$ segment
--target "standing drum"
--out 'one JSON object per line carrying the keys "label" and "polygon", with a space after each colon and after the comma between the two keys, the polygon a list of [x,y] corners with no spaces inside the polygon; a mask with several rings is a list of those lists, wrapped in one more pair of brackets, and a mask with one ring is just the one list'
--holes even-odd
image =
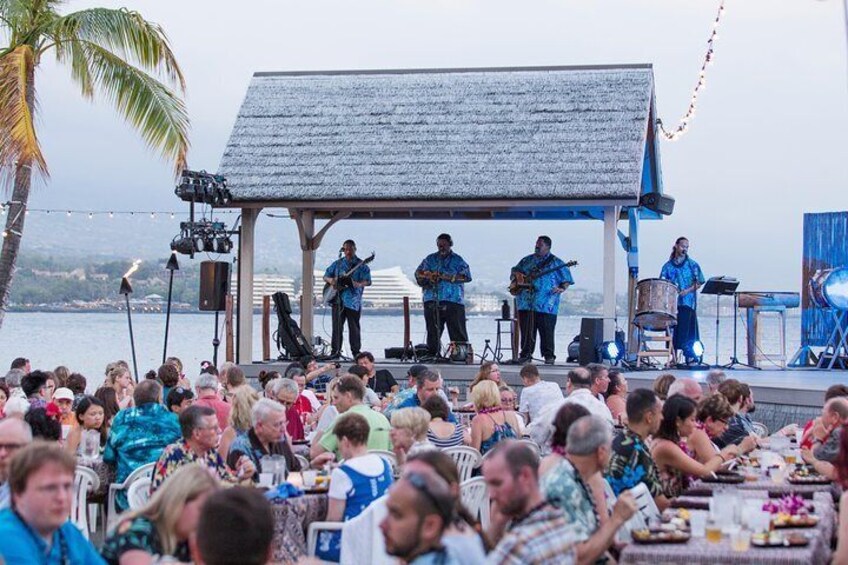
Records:
{"label": "standing drum", "polygon": [[810,296],[814,304],[821,308],[833,308],[839,310],[848,310],[848,268],[844,267],[834,269],[818,270],[809,281]]}
{"label": "standing drum", "polygon": [[666,329],[677,324],[677,307],[679,291],[675,284],[664,279],[655,278],[638,281],[636,288],[636,297],[637,305],[633,324],[644,330],[658,331]]}

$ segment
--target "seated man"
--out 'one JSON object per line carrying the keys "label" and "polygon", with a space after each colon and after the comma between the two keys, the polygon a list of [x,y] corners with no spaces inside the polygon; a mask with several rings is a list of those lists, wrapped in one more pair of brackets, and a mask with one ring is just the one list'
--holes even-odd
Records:
{"label": "seated man", "polygon": [[286,437],[286,408],[278,402],[265,398],[260,398],[254,405],[252,409],[252,426],[246,435],[239,434],[232,443],[227,458],[227,464],[232,468],[236,468],[240,459],[246,456],[251,462],[256,470],[253,476],[254,483],[259,481],[259,473],[263,472],[261,464],[261,457],[269,455],[279,455],[285,458],[287,471],[301,471],[301,464],[295,457]]}
{"label": "seated man", "polygon": [[[417,373],[415,377],[415,393],[408,396],[405,400],[394,406],[392,411],[406,408],[417,407],[421,407],[426,400],[433,394],[439,394],[441,390],[442,379],[439,373],[432,370],[426,369]],[[451,411],[449,414],[448,421],[455,424],[458,423],[455,414]]]}
{"label": "seated man", "polygon": [[[336,391],[336,407],[339,413],[343,414],[348,412],[363,415],[368,422],[370,428],[367,444],[368,449],[391,450],[391,443],[389,437],[391,426],[385,416],[363,404],[364,391],[365,387],[359,377],[348,375],[339,379]],[[332,428],[322,435],[321,440],[311,446],[310,456],[319,466],[334,458],[324,454],[334,454],[337,460],[340,456],[338,437]]]}
{"label": "seated man", "polygon": [[291,439],[299,441],[305,439],[305,431],[301,415],[297,407],[297,403],[300,393],[297,383],[292,378],[280,378],[271,381],[271,388],[274,399],[286,408],[286,420],[287,418],[286,430]]}
{"label": "seated man", "polygon": [[178,415],[185,409],[192,405],[194,401],[194,393],[188,388],[178,385],[170,390],[166,399],[166,406],[170,412]]}
{"label": "seated man", "polygon": [[669,502],[665,495],[659,472],[646,443],[649,437],[656,434],[662,421],[662,403],[652,390],[638,389],[629,394],[626,405],[627,423],[624,429],[615,436],[612,445],[612,454],[607,471],[607,479],[616,496],[640,483],[644,483],[653,497],[660,511],[668,507]]}
{"label": "seated man", "polygon": [[[630,519],[636,511],[635,499],[625,491],[616,501],[609,519],[600,521],[593,496],[588,485],[603,481],[601,477],[610,459],[612,437],[609,427],[601,417],[589,415],[578,419],[569,428],[566,445],[567,452],[557,465],[544,474],[541,479],[541,489],[546,499],[564,512],[575,527],[578,553],[582,558],[588,554],[598,559],[614,542],[618,529]],[[609,490],[608,485],[604,482],[605,489]]]}
{"label": "seated man", "polygon": [[531,422],[538,419],[543,410],[549,405],[553,404],[560,405],[563,399],[563,395],[559,385],[553,382],[542,380],[537,367],[531,363],[523,365],[519,373],[524,387],[521,392],[519,406],[519,412],[527,414]]}
{"label": "seated man", "polygon": [[[103,456],[103,461],[116,468],[116,482],[121,483],[136,469],[144,464],[156,462],[166,446],[180,439],[180,427],[176,417],[160,403],[161,385],[154,380],[145,380],[138,384],[133,391],[134,406],[119,411],[112,421]],[[119,510],[127,509],[126,490],[117,492],[116,505]]]}
{"label": "seated man", "polygon": [[240,565],[264,565],[272,561],[272,543],[274,532],[274,518],[271,505],[260,492],[255,489],[237,487],[216,492],[206,500],[200,512],[196,535],[190,538],[191,553],[195,565],[221,565],[238,563]]}
{"label": "seated man", "polygon": [[[216,414],[218,425],[224,430],[228,425],[228,421],[231,408],[231,404],[221,399],[218,393],[218,378],[210,374],[202,374],[197,378],[195,386],[197,394],[194,404],[200,406],[204,406],[213,409]],[[234,373],[238,367],[229,368],[229,373]]]}
{"label": "seated man", "polygon": [[529,564],[556,563],[565,565],[577,562],[577,531],[560,509],[547,502],[539,488],[538,472],[539,460],[535,451],[524,443],[513,440],[506,440],[497,444],[490,454],[483,462],[483,474],[493,505],[493,522],[497,544],[488,557],[488,564],[493,565],[525,563]]}
{"label": "seated man", "polygon": [[391,413],[412,396],[416,394],[416,380],[418,375],[428,370],[427,366],[422,364],[414,364],[407,371],[407,382],[405,387],[397,393],[388,405],[384,408],[383,412],[387,418],[391,418]]}
{"label": "seated man", "polygon": [[200,463],[210,468],[221,481],[232,484],[252,478],[255,468],[248,457],[244,455],[237,460],[235,470],[229,468],[217,450],[220,430],[215,410],[207,406],[193,405],[182,412],[179,417],[182,439],[166,447],[158,459],[152,475],[151,494],[156,491],[171,474],[184,465],[192,463]]}
{"label": "seated man", "polygon": [[368,386],[369,381],[368,372],[363,366],[358,365],[354,365],[348,368],[348,373],[359,377],[362,381],[365,388],[365,392],[364,403],[374,409],[379,410],[382,408],[382,402],[376,392]]}
{"label": "seated man", "polygon": [[373,390],[379,395],[393,394],[399,392],[399,386],[391,372],[385,369],[376,369],[373,355],[367,351],[361,351],[355,358],[356,363],[360,366],[366,369],[368,378],[367,386]]}
{"label": "seated man", "polygon": [[74,478],[76,459],[57,445],[38,442],[21,448],[12,460],[9,469],[9,482],[13,507],[0,511],[0,561],[11,564],[45,563],[49,565],[70,564],[105,564],[93,546],[73,523],[68,520],[74,495]]}
{"label": "seated man", "polygon": [[7,508],[11,505],[11,496],[9,484],[9,466],[12,456],[20,449],[32,442],[32,432],[28,424],[18,418],[7,418],[0,422],[0,510]]}
{"label": "seated man", "polygon": [[843,425],[848,421],[848,399],[838,397],[827,401],[822,409],[821,418],[824,433],[819,437],[814,437],[812,453],[817,460],[832,463],[836,462],[839,453],[842,430]]}
{"label": "seated man", "polygon": [[433,471],[423,470],[408,473],[391,487],[386,502],[386,515],[379,526],[384,538],[386,553],[398,558],[402,563],[456,565],[462,562],[452,553],[446,549],[442,541],[442,537],[446,529],[451,526],[457,502],[448,484]]}

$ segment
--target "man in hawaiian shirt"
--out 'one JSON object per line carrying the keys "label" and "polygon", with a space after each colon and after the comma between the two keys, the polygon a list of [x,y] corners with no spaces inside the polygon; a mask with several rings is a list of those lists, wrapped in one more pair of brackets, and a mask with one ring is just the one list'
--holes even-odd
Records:
{"label": "man in hawaiian shirt", "polygon": [[523,258],[511,271],[513,278],[517,273],[533,277],[531,286],[520,291],[516,298],[521,338],[520,363],[531,361],[536,345],[536,333],[539,335],[541,352],[546,364],[553,364],[556,358],[555,353],[554,337],[561,294],[574,282],[570,271],[563,261],[551,253],[552,242],[550,237],[542,235],[537,239],[534,253]]}
{"label": "man in hawaiian shirt", "polygon": [[[352,240],[346,240],[341,248],[343,256],[332,263],[326,270],[323,277],[325,282],[330,285],[343,284],[332,304],[332,322],[331,357],[341,357],[344,324],[347,323],[351,353],[354,357],[360,353],[361,345],[360,317],[361,313],[363,288],[372,284],[370,270],[367,264],[356,267],[363,261],[356,256],[356,243]],[[349,277],[344,277],[346,272],[356,269]]]}
{"label": "man in hawaiian shirt", "polygon": [[607,479],[617,497],[623,492],[636,486],[640,483],[644,483],[661,511],[668,507],[669,502],[663,493],[663,488],[658,470],[646,442],[650,436],[657,433],[662,419],[662,404],[654,392],[647,389],[639,389],[630,393],[627,399],[626,410],[628,419],[625,429],[617,434],[612,443],[612,454],[607,471]]}
{"label": "man in hawaiian shirt", "polygon": [[220,429],[215,411],[211,408],[195,404],[182,412],[179,417],[182,439],[166,447],[157,461],[153,471],[150,490],[151,494],[157,490],[171,474],[184,465],[199,463],[208,467],[224,483],[235,484],[243,480],[250,480],[257,469],[245,454],[236,463],[235,471],[231,469],[217,451]]}
{"label": "man in hawaiian shirt", "polygon": [[674,330],[673,345],[676,350],[682,350],[687,357],[687,362],[692,360],[691,346],[694,342],[699,340],[699,332],[697,316],[697,290],[706,281],[698,263],[688,256],[689,242],[687,238],[681,237],[676,240],[669,259],[662,268],[660,278],[667,280],[675,284],[679,288],[677,323]]}
{"label": "man in hawaiian shirt", "polygon": [[464,284],[472,280],[470,268],[463,258],[452,251],[453,242],[450,234],[442,233],[437,238],[436,242],[438,251],[425,257],[415,272],[416,283],[423,288],[423,297],[428,351],[431,356],[436,357],[441,353],[441,337],[446,324],[451,342],[468,342],[464,302]]}

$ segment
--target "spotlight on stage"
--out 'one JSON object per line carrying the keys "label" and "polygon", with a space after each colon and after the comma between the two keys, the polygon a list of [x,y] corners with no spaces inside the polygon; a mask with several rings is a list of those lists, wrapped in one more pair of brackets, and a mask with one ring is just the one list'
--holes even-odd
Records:
{"label": "spotlight on stage", "polygon": [[231,239],[228,237],[220,237],[215,240],[215,252],[220,254],[224,254],[229,253],[232,249],[233,244]]}
{"label": "spotlight on stage", "polygon": [[848,267],[823,270],[816,271],[809,281],[810,296],[815,305],[821,308],[830,308],[843,311],[848,310]]}
{"label": "spotlight on stage", "polygon": [[602,344],[602,355],[604,359],[610,360],[614,362],[620,358],[621,352],[619,345],[614,341],[607,341]]}
{"label": "spotlight on stage", "polygon": [[698,364],[701,364],[705,350],[704,344],[699,340],[695,340],[684,349],[684,354],[687,359],[695,359]]}

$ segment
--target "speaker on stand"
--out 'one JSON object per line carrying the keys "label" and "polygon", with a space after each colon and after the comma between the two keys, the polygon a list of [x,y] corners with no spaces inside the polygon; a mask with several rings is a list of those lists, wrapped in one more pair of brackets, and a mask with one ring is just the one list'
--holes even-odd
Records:
{"label": "speaker on stand", "polygon": [[[213,342],[213,364],[217,367],[217,356],[220,343],[219,334],[219,314],[226,309],[226,299],[230,289],[230,263],[219,261],[202,261],[200,267],[199,311],[215,311],[215,325]],[[245,306],[252,309],[252,303]]]}

